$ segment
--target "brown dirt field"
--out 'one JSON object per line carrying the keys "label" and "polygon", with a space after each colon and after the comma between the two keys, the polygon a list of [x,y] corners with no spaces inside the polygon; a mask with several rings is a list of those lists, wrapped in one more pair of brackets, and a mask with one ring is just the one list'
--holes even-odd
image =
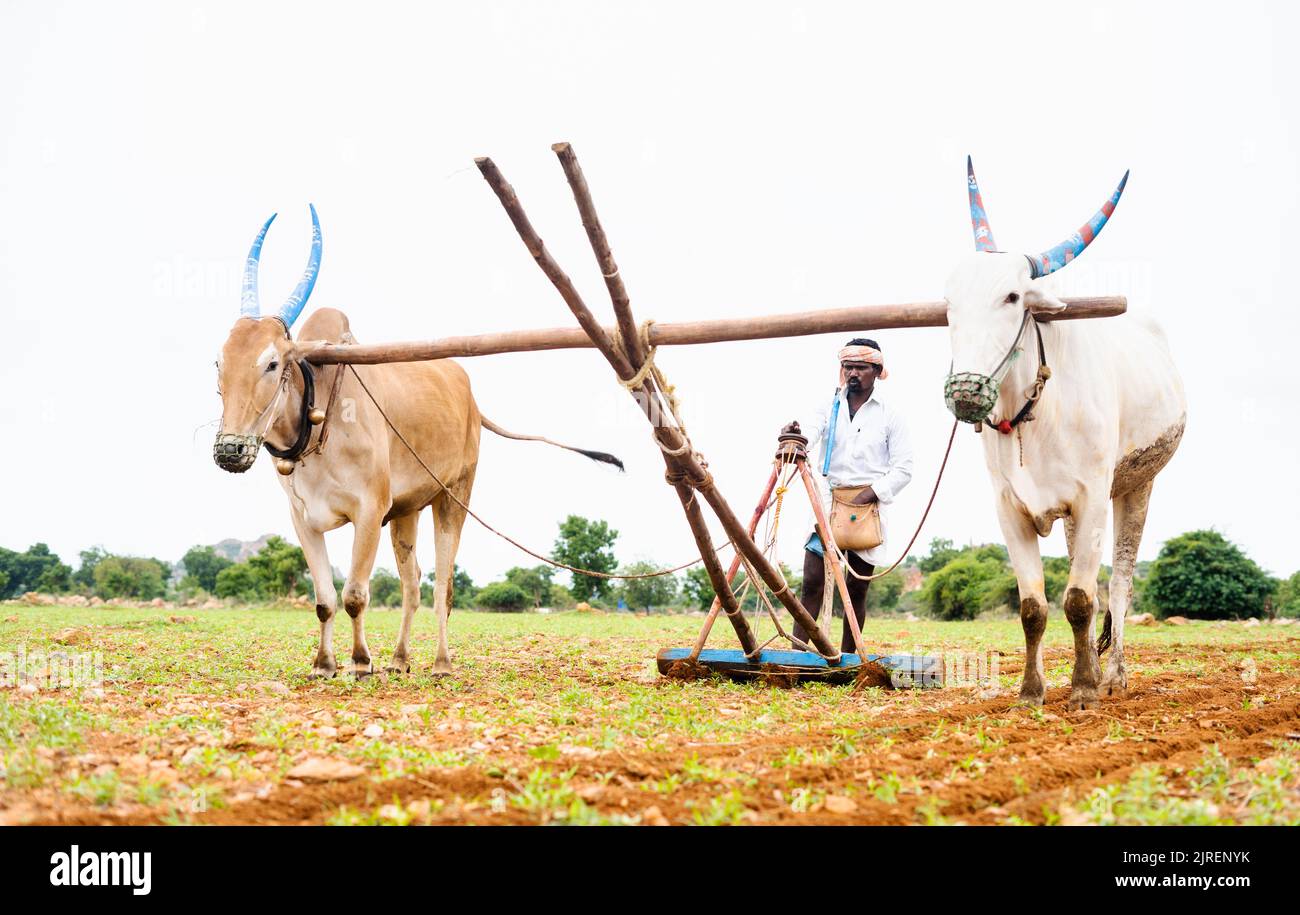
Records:
{"label": "brown dirt field", "polygon": [[[90,729],[76,751],[43,751],[51,775],[37,786],[7,790],[0,800],[0,822],[48,824],[305,824],[394,821],[439,824],[528,824],[568,822],[819,824],[1018,823],[1087,822],[1079,807],[1097,788],[1120,786],[1152,766],[1166,778],[1158,798],[1150,799],[1152,823],[1179,800],[1204,800],[1221,822],[1248,822],[1257,812],[1236,788],[1213,793],[1191,777],[1214,745],[1233,769],[1250,773],[1292,759],[1300,746],[1300,637],[1211,645],[1183,642],[1129,648],[1130,692],[1086,712],[1066,712],[1069,648],[1053,646],[1045,659],[1052,687],[1041,711],[1015,702],[1021,659],[1004,655],[1000,694],[988,699],[973,687],[911,692],[823,687],[785,689],[708,680],[682,684],[646,675],[645,661],[618,665],[610,640],[587,639],[580,653],[494,653],[491,683],[467,673],[457,685],[415,677],[371,680],[363,688],[301,680],[282,692],[164,689],[126,682],[100,703],[121,726]],[[147,776],[161,784],[205,785],[221,801],[202,811],[177,808],[174,795],[91,800],[81,788],[89,770],[131,784]],[[345,758],[365,770],[343,780],[316,783],[292,777],[288,769],[308,757]],[[186,714],[212,717],[213,727],[193,735],[165,725]],[[1233,659],[1257,655],[1269,658],[1251,683]],[[1272,811],[1273,821],[1296,821],[1294,799]],[[385,727],[383,740],[356,735],[368,721]],[[560,643],[547,636],[523,640],[525,647],[556,649]],[[1289,790],[1299,786],[1292,768],[1283,769]]]}

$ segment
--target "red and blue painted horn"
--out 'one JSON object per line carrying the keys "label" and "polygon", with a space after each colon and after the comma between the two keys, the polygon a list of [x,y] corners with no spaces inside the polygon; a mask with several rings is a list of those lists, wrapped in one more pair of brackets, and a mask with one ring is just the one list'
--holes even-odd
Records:
{"label": "red and blue painted horn", "polygon": [[[307,265],[296,287],[275,316],[289,329],[301,313],[313,289],[319,272],[322,250],[322,236],[319,221],[314,205],[309,204],[313,229],[312,245]],[[246,261],[241,294],[241,315],[256,318],[261,316],[258,289],[258,271],[262,246],[268,230],[277,215],[273,214],[265,223],[255,239]]]}
{"label": "red and blue painted horn", "polygon": [[997,250],[974,172],[971,157],[968,155],[968,187],[972,227],[974,234],[976,250],[983,252],[992,252]]}
{"label": "red and blue painted horn", "polygon": [[1094,239],[1108,221],[1123,192],[1129,175],[1127,170],[1120,183],[1110,198],[1079,230],[1064,241],[1049,249],[1035,256],[1027,256],[1031,269],[1031,273],[1034,278],[1045,276],[1063,267],[1079,255]]}

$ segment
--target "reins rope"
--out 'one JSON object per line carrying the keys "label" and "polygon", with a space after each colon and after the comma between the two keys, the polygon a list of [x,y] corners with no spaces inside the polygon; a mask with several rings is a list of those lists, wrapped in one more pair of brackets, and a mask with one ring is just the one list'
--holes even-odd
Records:
{"label": "reins rope", "polygon": [[841,566],[855,578],[862,581],[871,581],[884,576],[895,570],[903,562],[914,545],[927,519],[935,500],[953,445],[958,425],[955,419],[936,480],[926,507],[915,531],[907,546],[893,564],[883,572],[875,573],[869,576],[863,576],[854,571],[848,562],[844,552],[835,546],[836,551],[843,561]]}
{"label": "reins rope", "polygon": [[[389,428],[420,465],[454,502],[483,527],[525,553],[550,565],[575,573],[597,578],[629,580],[658,577],[680,571],[701,562],[702,556],[677,566],[648,573],[634,574],[616,574],[578,568],[555,560],[532,550],[495,528],[470,509],[433,471],[396,427],[350,362],[348,367]],[[733,541],[727,540],[718,549],[731,545]]]}

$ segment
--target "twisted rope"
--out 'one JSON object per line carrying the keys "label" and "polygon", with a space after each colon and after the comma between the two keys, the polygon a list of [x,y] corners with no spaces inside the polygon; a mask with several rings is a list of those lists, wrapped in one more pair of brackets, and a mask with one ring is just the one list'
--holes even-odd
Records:
{"label": "twisted rope", "polygon": [[[349,363],[348,367],[389,428],[425,471],[463,511],[486,529],[530,556],[554,567],[596,578],[606,579],[631,580],[653,578],[675,573],[701,562],[703,557],[697,557],[690,561],[674,567],[641,574],[626,574],[608,573],[575,567],[553,559],[530,549],[508,535],[498,530],[479,516],[464,502],[439,478],[397,428],[356,371],[353,365]],[[720,548],[731,545],[732,541],[728,539]]]}

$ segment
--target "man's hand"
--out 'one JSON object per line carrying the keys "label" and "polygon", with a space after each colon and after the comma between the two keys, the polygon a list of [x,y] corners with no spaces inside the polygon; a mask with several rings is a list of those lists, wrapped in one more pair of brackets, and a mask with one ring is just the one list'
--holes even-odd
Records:
{"label": "man's hand", "polygon": [[781,434],[801,434],[801,430],[798,422],[794,421],[781,428]]}
{"label": "man's hand", "polygon": [[854,499],[852,504],[864,505],[879,501],[878,497],[871,486],[867,486]]}

